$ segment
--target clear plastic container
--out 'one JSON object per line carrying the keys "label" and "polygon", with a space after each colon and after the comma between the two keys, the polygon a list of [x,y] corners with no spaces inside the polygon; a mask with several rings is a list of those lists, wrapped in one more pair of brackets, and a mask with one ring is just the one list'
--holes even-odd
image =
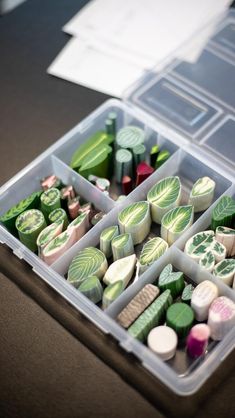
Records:
{"label": "clear plastic container", "polygon": [[[0,190],[0,215],[33,191],[40,189],[40,181],[42,177],[54,173],[66,184],[73,184],[78,194],[108,214],[71,248],[49,267],[4,228],[0,225],[0,240],[11,248],[16,255],[30,264],[35,272],[70,303],[105,333],[113,336],[125,350],[134,354],[151,373],[175,393],[186,396],[195,393],[204,382],[235,347],[235,328],[221,342],[210,345],[207,355],[202,360],[187,362],[182,353],[177,353],[177,360],[167,364],[163,362],[144,345],[130,336],[115,320],[118,313],[145,284],[153,282],[167,263],[172,263],[176,269],[183,271],[188,280],[196,284],[208,278],[218,286],[220,294],[226,295],[235,301],[235,292],[212,275],[204,271],[183,252],[186,240],[197,232],[208,228],[213,207],[224,193],[235,197],[235,145],[234,141],[235,127],[235,104],[234,100],[235,70],[234,36],[235,14],[231,12],[219,25],[196,63],[190,64],[182,58],[172,58],[143,77],[129,92],[126,101],[112,99],[107,101],[3,186]],[[101,231],[107,226],[116,224],[119,210],[133,202],[146,199],[147,192],[157,181],[169,175],[179,175],[183,188],[183,203],[187,201],[191,187],[200,176],[211,176],[216,182],[214,201],[211,207],[202,214],[196,216],[193,224],[171,248],[144,273],[138,281],[130,285],[116,301],[105,312],[96,306],[66,281],[65,277],[72,258],[83,248],[89,245],[98,246]],[[106,196],[90,183],[70,168],[68,164],[75,149],[92,134],[104,127],[104,122],[109,112],[114,110],[118,115],[117,129],[130,124],[136,124],[146,131],[148,149],[156,143],[169,150],[171,155],[167,162],[127,196],[125,200],[118,203]],[[151,231],[156,236],[159,232],[157,228]],[[184,56],[188,55],[184,46]]]}

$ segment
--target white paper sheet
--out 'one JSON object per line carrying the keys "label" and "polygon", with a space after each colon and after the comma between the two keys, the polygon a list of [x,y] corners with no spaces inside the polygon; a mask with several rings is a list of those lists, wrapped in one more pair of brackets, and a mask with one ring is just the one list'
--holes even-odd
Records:
{"label": "white paper sheet", "polygon": [[[93,0],[62,28],[67,32],[75,36],[62,51],[49,68],[48,72],[53,75],[117,97],[122,97],[125,90],[139,78],[143,73],[173,54],[189,39],[197,35],[193,50],[187,53],[187,60],[193,61],[197,58],[211,33],[213,27],[204,28],[227,8],[232,0],[123,0]],[[179,53],[177,57],[186,58]]]}

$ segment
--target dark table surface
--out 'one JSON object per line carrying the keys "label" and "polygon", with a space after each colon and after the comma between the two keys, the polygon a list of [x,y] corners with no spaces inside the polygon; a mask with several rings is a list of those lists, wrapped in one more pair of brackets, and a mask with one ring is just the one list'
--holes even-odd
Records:
{"label": "dark table surface", "polygon": [[[0,273],[0,417],[57,417],[146,417],[158,417],[162,414],[125,382],[46,312],[26,293],[5,275]],[[47,75],[45,70],[70,38],[62,32],[61,27],[87,2],[75,0],[29,0],[8,15],[0,18],[0,151],[1,158],[0,171],[0,184],[4,183],[67,131],[107,99],[105,95]],[[234,387],[235,383],[235,374],[233,370],[230,375],[208,398],[202,409],[198,410],[197,416],[231,417],[235,415]]]}

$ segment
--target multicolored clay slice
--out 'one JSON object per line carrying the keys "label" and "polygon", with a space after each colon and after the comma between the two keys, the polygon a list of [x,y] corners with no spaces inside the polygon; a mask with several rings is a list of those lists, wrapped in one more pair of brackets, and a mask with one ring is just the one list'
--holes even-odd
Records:
{"label": "multicolored clay slice", "polygon": [[202,177],[197,180],[192,189],[190,195],[188,204],[193,205],[194,207],[194,212],[200,212],[205,210],[211,205],[213,200],[215,187],[216,185],[214,181],[211,178],[207,177]]}
{"label": "multicolored clay slice", "polygon": [[95,276],[90,276],[82,282],[80,286],[79,285],[78,290],[82,293],[90,300],[94,303],[96,304],[102,300],[103,290],[102,286],[99,279]]}
{"label": "multicolored clay slice", "polygon": [[12,234],[16,234],[17,233],[15,225],[16,220],[19,215],[25,211],[31,209],[38,209],[40,201],[40,196],[42,193],[40,190],[39,192],[35,192],[30,195],[12,207],[0,217],[0,221]]}
{"label": "multicolored clay slice", "polygon": [[114,283],[111,284],[106,287],[103,293],[102,306],[103,309],[107,309],[110,304],[114,302],[120,295],[123,292],[124,288],[124,284],[122,280],[119,280]]}
{"label": "multicolored clay slice", "polygon": [[150,231],[151,224],[150,207],[148,201],[141,201],[139,202],[133,203],[129,205],[120,212],[118,218],[119,227],[121,233],[130,233],[132,236],[134,246],[135,245],[140,243],[146,238]]}
{"label": "multicolored clay slice", "polygon": [[213,269],[213,274],[223,281],[223,282],[229,286],[232,286],[233,284],[235,273],[235,259],[225,259],[216,264],[214,270]]}
{"label": "multicolored clay slice", "polygon": [[208,321],[208,325],[211,331],[211,338],[217,341],[222,340],[225,336],[235,325],[235,304],[228,297],[222,296],[215,299],[211,305],[209,311]]}
{"label": "multicolored clay slice", "polygon": [[31,251],[35,252],[37,249],[37,240],[38,236],[43,229],[47,227],[46,222],[42,212],[36,209],[31,209],[25,211],[17,217],[16,222],[16,228],[18,232],[19,236],[21,242],[28,247]]}
{"label": "multicolored clay slice", "polygon": [[[88,277],[92,275],[96,276],[100,279],[102,279],[108,267],[108,264],[105,255],[98,249],[94,247],[87,247],[80,251],[78,255],[74,257],[69,267],[68,274],[68,282],[72,284],[75,288],[79,287],[82,282]],[[73,230],[73,228],[70,229]]]}
{"label": "multicolored clay slice", "polygon": [[71,228],[63,232],[52,240],[47,245],[43,250],[42,255],[44,261],[49,265],[53,263],[71,247],[76,241],[75,232],[73,228]]}
{"label": "multicolored clay slice", "polygon": [[163,217],[161,223],[161,236],[170,246],[191,226],[193,222],[194,217],[193,206],[189,205],[187,206],[180,206],[172,209],[167,212]]}
{"label": "multicolored clay slice", "polygon": [[89,228],[89,214],[84,212],[84,213],[81,214],[74,220],[69,224],[67,229],[70,230],[68,229],[74,228],[75,232],[76,241],[77,241],[86,233]]}
{"label": "multicolored clay slice", "polygon": [[195,261],[198,262],[206,253],[208,251],[212,248],[216,241],[215,240],[214,231],[210,230],[206,231],[200,232],[189,238],[189,239],[186,243],[184,252],[191,258]]}
{"label": "multicolored clay slice", "polygon": [[179,206],[181,198],[181,185],[180,180],[178,176],[171,176],[163,179],[157,182],[149,191],[147,195],[147,199],[151,206],[151,213],[153,221],[160,224],[163,217],[169,210]]}
{"label": "multicolored clay slice", "polygon": [[50,213],[48,218],[50,223],[59,223],[63,222],[63,230],[65,230],[69,224],[67,214],[65,210],[61,208],[57,208]]}
{"label": "multicolored clay slice", "polygon": [[51,224],[41,231],[37,239],[38,254],[42,259],[43,257],[43,253],[42,255],[43,250],[50,241],[60,234],[63,230],[63,221],[59,223],[53,223]]}
{"label": "multicolored clay slice", "polygon": [[137,294],[119,314],[117,318],[118,323],[126,329],[130,327],[131,325],[159,295],[159,288],[151,284],[146,284],[142,290],[137,293]]}
{"label": "multicolored clay slice", "polygon": [[210,306],[214,300],[218,297],[218,289],[216,285],[210,281],[206,280],[197,285],[193,292],[191,300],[191,306],[194,310],[195,316],[198,321],[203,321],[207,319]]}
{"label": "multicolored clay slice", "polygon": [[172,302],[172,298],[170,290],[166,290],[150,304],[148,308],[140,315],[128,329],[128,333],[135,338],[136,338],[142,342],[146,340],[149,333],[151,329],[159,325],[160,322],[164,319],[166,311]]}
{"label": "multicolored clay slice", "polygon": [[103,230],[100,236],[100,249],[105,255],[108,258],[112,256],[112,252],[111,243],[114,238],[119,235],[119,229],[117,225],[113,225],[115,226],[108,227]]}
{"label": "multicolored clay slice", "polygon": [[114,261],[128,256],[133,254],[134,253],[134,249],[133,242],[131,234],[127,233],[126,234],[122,234],[115,237],[113,239],[111,243],[113,258]]}
{"label": "multicolored clay slice", "polygon": [[139,260],[140,266],[140,273],[142,273],[166,252],[168,248],[168,244],[163,239],[159,237],[156,237],[151,239],[146,243],[145,243],[142,249]]}
{"label": "multicolored clay slice", "polygon": [[210,272],[212,272],[214,268],[215,264],[215,256],[212,250],[208,250],[199,260],[199,265],[206,270]]}
{"label": "multicolored clay slice", "polygon": [[221,226],[218,226],[216,229],[216,240],[225,246],[227,251],[227,256],[229,257],[233,257],[235,254],[235,229],[230,228]]}
{"label": "multicolored clay slice", "polygon": [[60,192],[57,188],[51,188],[42,193],[40,198],[41,200],[41,209],[44,215],[46,220],[48,220],[49,214],[56,209],[61,207]]}
{"label": "multicolored clay slice", "polygon": [[166,315],[166,322],[167,326],[173,328],[179,337],[180,338],[185,338],[188,334],[188,333],[192,326],[194,319],[194,312],[192,308],[188,305],[184,303],[180,302],[179,302],[172,304],[168,309]]}

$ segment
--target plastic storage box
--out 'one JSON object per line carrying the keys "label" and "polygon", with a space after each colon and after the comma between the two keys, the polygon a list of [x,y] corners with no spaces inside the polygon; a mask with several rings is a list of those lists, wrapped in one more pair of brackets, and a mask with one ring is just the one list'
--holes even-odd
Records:
{"label": "plastic storage box", "polygon": [[[46,175],[54,173],[65,183],[74,185],[76,191],[85,199],[94,203],[96,207],[107,213],[107,216],[88,232],[85,236],[49,267],[8,232],[4,227],[0,225],[0,240],[14,251],[16,255],[30,264],[35,272],[39,276],[106,334],[110,334],[121,346],[124,350],[134,355],[140,360],[144,367],[176,394],[185,396],[195,393],[235,347],[235,328],[220,343],[211,343],[207,355],[202,360],[186,361],[179,349],[175,360],[164,363],[145,346],[133,338],[115,322],[116,315],[146,283],[154,282],[165,265],[170,262],[177,269],[183,271],[187,280],[196,284],[206,279],[213,281],[218,287],[221,295],[226,295],[235,302],[235,292],[216,278],[203,270],[183,253],[184,244],[189,237],[209,226],[212,209],[219,197],[224,194],[235,196],[235,98],[234,94],[235,80],[235,12],[231,12],[217,25],[213,24],[208,29],[213,34],[195,63],[191,63],[181,58],[187,55],[185,46],[181,51],[180,58],[171,58],[158,68],[144,76],[128,93],[127,100],[123,101],[112,99],[106,102],[8,182],[0,190],[0,215],[32,192],[40,189],[40,179]],[[121,296],[105,311],[97,307],[66,281],[65,276],[72,258],[83,248],[89,245],[97,246],[101,232],[105,227],[116,224],[120,209],[135,201],[144,200],[149,189],[159,180],[169,175],[179,175],[182,183],[185,202],[194,182],[201,176],[211,176],[216,182],[214,201],[211,207],[200,216],[196,217],[194,223],[171,248],[142,275],[140,280],[129,286]],[[168,149],[172,154],[167,162],[118,204],[106,196],[90,183],[70,168],[68,164],[75,149],[93,133],[103,128],[106,117],[111,110],[118,114],[117,129],[132,123],[140,126],[146,131],[149,147],[156,142]],[[191,51],[193,40],[190,45]]]}

